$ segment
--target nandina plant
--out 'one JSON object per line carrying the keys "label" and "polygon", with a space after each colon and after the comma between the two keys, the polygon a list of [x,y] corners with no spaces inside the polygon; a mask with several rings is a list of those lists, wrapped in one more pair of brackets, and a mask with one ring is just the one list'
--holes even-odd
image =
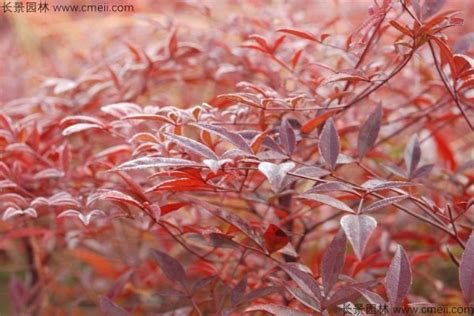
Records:
{"label": "nandina plant", "polygon": [[[422,308],[445,307],[444,313],[471,313],[474,302],[473,170],[474,83],[472,22],[463,21],[468,12],[456,11],[458,3],[439,0],[383,0],[354,4],[320,1],[259,2],[242,1],[243,9],[231,1],[211,4],[171,2],[160,9],[172,18],[163,23],[153,15],[117,27],[119,33],[104,29],[101,38],[109,41],[100,58],[92,51],[81,58],[79,69],[64,70],[69,76],[53,75],[69,66],[35,69],[48,75],[35,96],[21,88],[1,94],[0,135],[0,245],[5,296],[0,297],[1,306],[8,315],[184,315],[230,315],[253,314],[295,315],[386,314],[420,314]],[[25,87],[26,79],[12,72],[7,81]],[[5,41],[16,42],[11,32]],[[72,55],[70,64],[79,63]]]}

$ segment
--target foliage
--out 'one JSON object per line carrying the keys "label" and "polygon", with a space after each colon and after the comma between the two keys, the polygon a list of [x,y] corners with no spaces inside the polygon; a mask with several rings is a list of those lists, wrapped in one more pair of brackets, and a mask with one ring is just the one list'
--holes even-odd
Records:
{"label": "foliage", "polygon": [[[232,1],[204,4],[197,2],[171,2],[158,9],[172,14],[174,19],[162,19],[149,13],[91,37],[84,47],[91,45],[94,37],[109,39],[99,55],[92,49],[66,63],[36,68],[37,75],[45,75],[37,92],[15,89],[1,94],[0,133],[0,248],[3,267],[1,278],[8,281],[8,303],[10,315],[55,315],[64,311],[77,314],[138,315],[158,314],[231,315],[268,313],[278,315],[338,314],[348,304],[368,303],[393,307],[427,304],[468,305],[474,302],[473,172],[474,38],[468,25],[461,26],[467,13],[451,10],[455,3],[438,0],[383,0],[343,9],[343,3],[244,1],[245,11]],[[9,71],[1,75],[21,87],[31,84],[27,78]],[[20,47],[1,45],[5,53]],[[12,33],[4,41],[15,41]]]}

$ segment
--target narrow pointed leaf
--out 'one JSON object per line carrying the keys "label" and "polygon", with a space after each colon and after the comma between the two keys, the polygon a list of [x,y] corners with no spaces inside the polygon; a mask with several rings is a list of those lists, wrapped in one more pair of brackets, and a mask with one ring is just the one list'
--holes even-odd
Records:
{"label": "narrow pointed leaf", "polygon": [[391,262],[386,276],[385,283],[387,294],[389,301],[392,306],[399,306],[404,298],[408,294],[411,284],[412,278],[412,274],[409,260],[407,255],[402,247],[398,245],[396,250],[395,255]]}
{"label": "narrow pointed leaf", "polygon": [[124,163],[113,169],[114,170],[130,170],[152,168],[161,168],[178,167],[182,167],[201,166],[201,164],[188,160],[176,158],[160,157],[144,157],[142,158],[138,158]]}
{"label": "narrow pointed leaf", "polygon": [[345,259],[347,238],[342,229],[336,235],[325,252],[322,259],[321,266],[321,275],[323,284],[324,292],[327,296],[331,290],[335,283],[336,283],[343,268]]}
{"label": "narrow pointed leaf", "polygon": [[340,143],[338,134],[333,120],[329,118],[326,122],[321,133],[319,141],[319,149],[322,156],[328,167],[332,170],[334,170],[336,165],[337,159],[339,155],[340,151]]}
{"label": "narrow pointed leaf", "polygon": [[354,213],[354,212],[349,206],[342,202],[330,196],[326,195],[311,193],[309,194],[304,194],[300,196],[302,198],[312,200],[328,205],[337,209],[352,213]]}
{"label": "narrow pointed leaf", "polygon": [[299,288],[312,297],[318,298],[319,302],[322,298],[322,294],[320,288],[318,284],[312,275],[307,272],[303,271],[292,264],[280,264],[280,268],[284,271],[290,276],[293,281],[295,281]]}
{"label": "narrow pointed leaf", "polygon": [[100,309],[104,312],[106,316],[127,316],[132,315],[126,311],[122,308],[117,305],[107,297],[103,296],[100,300]]}
{"label": "narrow pointed leaf", "polygon": [[460,265],[459,274],[460,284],[464,298],[467,304],[471,304],[474,300],[474,233],[472,233],[466,245],[461,261]]}
{"label": "narrow pointed leaf", "polygon": [[280,127],[279,131],[280,137],[280,141],[283,147],[287,153],[291,155],[294,151],[295,150],[296,138],[294,130],[287,119],[284,119]]}
{"label": "narrow pointed leaf", "polygon": [[213,125],[205,124],[193,124],[203,130],[218,136],[229,142],[245,152],[249,153],[253,153],[249,145],[242,136],[234,132],[228,130],[222,127]]}
{"label": "narrow pointed leaf", "polygon": [[194,140],[189,138],[168,133],[163,133],[165,134],[167,138],[191,151],[194,153],[199,155],[205,158],[213,160],[219,160],[219,159],[215,153],[206,146]]}
{"label": "narrow pointed leaf", "polygon": [[410,177],[416,169],[418,165],[421,158],[421,150],[417,136],[413,136],[407,145],[405,150],[404,157],[407,173]]}
{"label": "narrow pointed leaf", "polygon": [[358,153],[359,159],[363,157],[374,145],[380,130],[381,123],[382,119],[382,109],[380,103],[375,110],[369,116],[360,129],[358,137]]}
{"label": "narrow pointed leaf", "polygon": [[183,287],[186,287],[186,273],[182,265],[177,260],[163,252],[157,250],[153,250],[153,255],[155,259],[159,265],[161,269],[168,279],[171,281],[179,282]]}
{"label": "narrow pointed leaf", "polygon": [[366,212],[371,212],[380,209],[389,205],[392,205],[404,200],[408,198],[410,196],[406,195],[399,195],[401,196],[388,197],[372,203],[366,207],[361,211]]}

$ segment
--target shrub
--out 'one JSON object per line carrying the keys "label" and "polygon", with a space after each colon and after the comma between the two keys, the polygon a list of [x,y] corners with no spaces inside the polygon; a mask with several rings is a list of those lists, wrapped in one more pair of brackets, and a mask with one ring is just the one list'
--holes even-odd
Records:
{"label": "shrub", "polygon": [[[294,1],[286,3],[245,2],[244,10],[231,1],[206,5],[189,2],[164,3],[159,12],[171,12],[174,20],[166,24],[152,15],[132,23],[117,24],[117,29],[100,30],[83,44],[92,49],[83,56],[69,56],[53,70],[43,65],[35,71],[49,74],[36,93],[22,91],[32,82],[12,73],[21,67],[22,54],[2,79],[17,89],[1,94],[0,151],[1,250],[8,297],[10,314],[91,314],[123,315],[175,314],[212,315],[267,312],[275,315],[340,314],[362,307],[388,311],[394,308],[437,305],[468,306],[474,301],[474,237],[470,237],[472,229],[473,159],[473,35],[463,23],[460,12],[449,10],[454,1],[381,1],[349,7],[337,3]],[[109,39],[98,48],[103,54],[92,50],[96,39]],[[21,48],[1,45],[4,52]],[[16,41],[11,32],[5,41]]]}

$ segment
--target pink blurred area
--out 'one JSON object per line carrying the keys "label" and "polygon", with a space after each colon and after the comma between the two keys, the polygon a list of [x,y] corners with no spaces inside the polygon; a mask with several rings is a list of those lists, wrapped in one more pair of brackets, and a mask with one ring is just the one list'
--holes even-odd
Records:
{"label": "pink blurred area", "polygon": [[[192,0],[155,1],[147,0],[126,0],[122,1],[46,1],[49,11],[40,13],[4,13],[0,7],[0,52],[2,59],[0,78],[0,104],[21,97],[33,96],[47,77],[74,78],[86,69],[113,58],[125,50],[125,42],[152,49],[154,44],[166,37],[171,23],[177,26],[183,31],[218,32],[219,28],[232,27],[233,20],[244,19],[250,21],[247,34],[259,33],[258,25],[265,29],[269,24],[273,28],[286,27],[288,23],[304,25],[306,29],[312,29],[313,22],[327,21],[327,29],[314,31],[329,33],[347,33],[361,23],[367,15],[367,7],[374,2],[370,0],[288,0],[284,1],[244,0],[210,0],[206,1]],[[104,5],[106,2],[109,8],[114,5],[133,5],[133,12],[53,12],[53,5]],[[443,10],[458,10],[464,13],[474,11],[474,0],[450,0],[445,3]],[[447,30],[448,34],[457,33],[462,34],[474,31],[474,26],[469,16],[461,16],[465,19],[464,25],[453,30]],[[246,39],[230,35],[227,29],[223,29],[221,34],[230,45],[238,45]],[[0,5],[9,3],[13,5],[15,1],[1,1]],[[397,0],[394,5],[400,5]]]}

